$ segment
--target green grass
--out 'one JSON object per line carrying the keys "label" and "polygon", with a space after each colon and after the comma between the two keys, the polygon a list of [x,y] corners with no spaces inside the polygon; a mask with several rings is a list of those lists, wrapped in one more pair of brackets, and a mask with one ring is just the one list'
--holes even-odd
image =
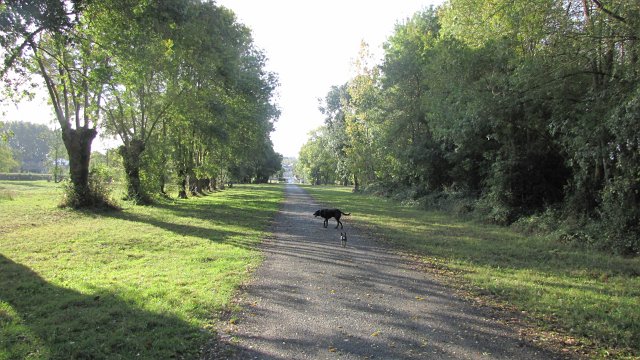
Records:
{"label": "green grass", "polygon": [[207,196],[177,201],[164,200],[153,206],[124,206],[123,211],[96,213],[75,211],[56,208],[61,196],[60,187],[46,182],[22,182],[0,181],[0,359],[143,358],[196,358],[206,341],[210,341],[221,312],[229,308],[233,293],[260,261],[260,253],[254,247],[263,238],[283,196],[281,185],[239,186]]}
{"label": "green grass", "polygon": [[364,225],[390,244],[409,253],[417,254],[427,267],[445,270],[475,294],[493,303],[526,313],[529,319],[545,330],[559,331],[564,337],[573,339],[569,344],[593,357],[639,358],[640,351],[640,259],[615,256],[581,249],[540,237],[524,236],[504,227],[492,226],[458,219],[445,213],[429,211],[403,206],[393,201],[360,194],[353,194],[350,188],[338,187],[305,187],[321,203],[353,213],[350,219]]}

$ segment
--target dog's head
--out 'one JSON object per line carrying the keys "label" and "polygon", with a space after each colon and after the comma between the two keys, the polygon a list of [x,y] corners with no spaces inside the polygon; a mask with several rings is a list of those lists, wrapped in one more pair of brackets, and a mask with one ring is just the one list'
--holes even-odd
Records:
{"label": "dog's head", "polygon": [[313,215],[316,217],[321,215],[320,214],[321,210],[317,210]]}

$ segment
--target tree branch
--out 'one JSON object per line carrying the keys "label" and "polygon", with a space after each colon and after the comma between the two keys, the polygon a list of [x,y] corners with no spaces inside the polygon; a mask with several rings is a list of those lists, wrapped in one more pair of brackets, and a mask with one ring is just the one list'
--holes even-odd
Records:
{"label": "tree branch", "polygon": [[626,19],[620,15],[616,14],[604,7],[600,0],[592,0],[593,2],[599,10],[605,13],[615,19],[626,23]]}

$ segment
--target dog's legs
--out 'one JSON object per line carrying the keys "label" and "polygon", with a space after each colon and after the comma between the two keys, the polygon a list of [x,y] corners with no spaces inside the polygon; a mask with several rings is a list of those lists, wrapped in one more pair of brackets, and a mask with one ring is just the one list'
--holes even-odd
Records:
{"label": "dog's legs", "polygon": [[343,226],[340,220],[339,219],[335,219],[337,220],[337,224],[335,228],[337,229],[339,225],[340,226],[342,230],[343,228]]}

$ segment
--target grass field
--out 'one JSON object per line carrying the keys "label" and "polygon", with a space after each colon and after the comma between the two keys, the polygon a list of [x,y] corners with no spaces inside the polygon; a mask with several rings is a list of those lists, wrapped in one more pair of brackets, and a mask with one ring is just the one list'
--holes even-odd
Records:
{"label": "grass field", "polygon": [[640,358],[640,259],[620,257],[581,249],[540,237],[527,237],[516,233],[507,228],[480,224],[455,218],[450,215],[403,206],[393,201],[352,193],[350,188],[307,186],[307,190],[317,199],[328,206],[337,207],[353,214],[347,221],[356,221],[364,225],[385,241],[407,252],[416,254],[426,267],[445,272],[453,277],[476,297],[497,306],[516,310],[544,329],[561,331],[561,342],[568,350],[586,353],[589,357]]}
{"label": "grass field", "polygon": [[[260,254],[254,247],[266,234],[266,230],[283,196],[281,185],[240,186],[207,196],[178,201],[164,200],[152,206],[123,205],[123,211],[101,213],[79,212],[56,208],[62,191],[52,183],[0,181],[0,359],[139,358],[197,358],[205,342],[211,339],[221,311],[228,309],[237,286],[247,279],[251,270],[260,262]],[[347,187],[304,187],[321,202],[354,213],[346,220],[357,222],[380,239],[408,253],[416,254],[426,267],[443,273],[483,302],[517,311],[542,329],[559,331],[563,347],[597,358],[640,358],[640,259],[619,257],[580,249],[539,237],[526,237],[505,228],[456,219],[446,214],[403,206],[392,201],[353,193]]]}
{"label": "grass field", "polygon": [[220,312],[229,306],[234,292],[261,259],[255,246],[266,234],[266,230],[282,199],[282,187],[274,185],[254,186],[238,186],[215,194],[179,201],[164,200],[153,206],[131,206],[123,203],[123,211],[101,213],[79,212],[56,208],[62,191],[53,183],[0,181],[0,359],[144,358],[148,359],[189,358],[197,357],[204,343],[210,339]]}

